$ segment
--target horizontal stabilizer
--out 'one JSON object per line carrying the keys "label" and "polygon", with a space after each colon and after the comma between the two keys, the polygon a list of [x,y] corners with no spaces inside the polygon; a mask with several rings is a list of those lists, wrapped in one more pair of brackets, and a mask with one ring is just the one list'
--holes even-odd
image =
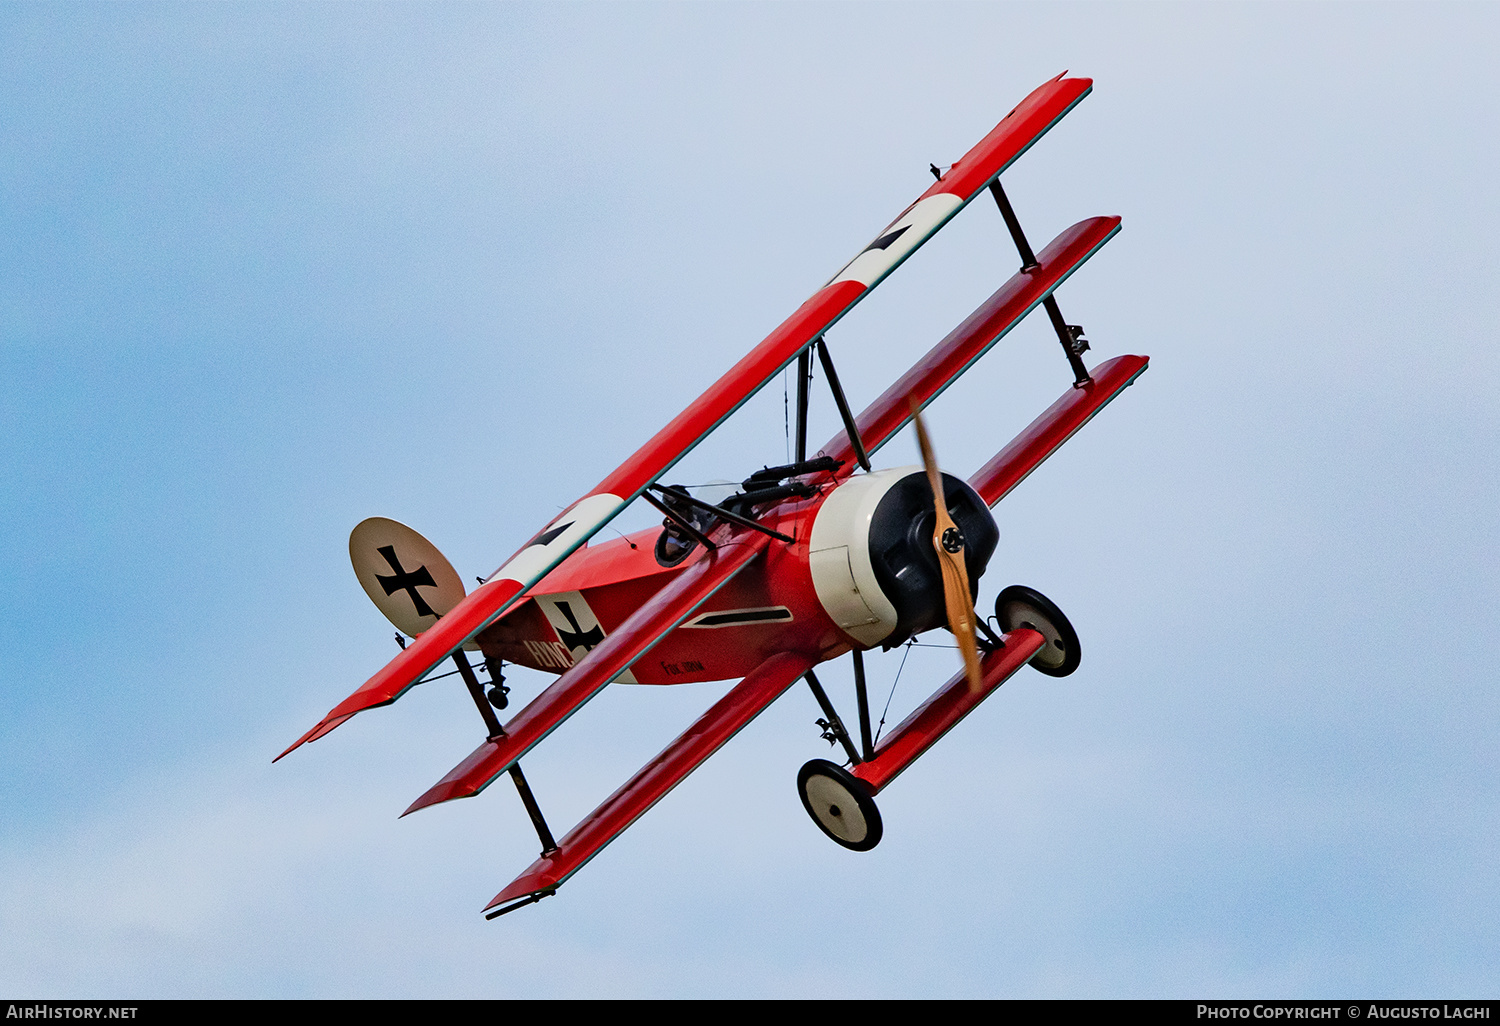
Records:
{"label": "horizontal stabilizer", "polygon": [[[1038,266],[1016,273],[861,414],[856,421],[864,447],[871,454],[895,436],[910,419],[913,398],[921,409],[928,405],[1120,230],[1120,217],[1096,217],[1077,223],[1063,232],[1037,255]],[[854,453],[847,434],[840,432],[820,451],[845,463],[847,471],[852,472]]]}
{"label": "horizontal stabilizer", "polygon": [[995,505],[1146,369],[1149,361],[1147,357],[1130,355],[1113,358],[1101,364],[1091,372],[1091,380],[1071,388],[990,461],[968,480],[989,506]]}
{"label": "horizontal stabilizer", "polygon": [[766,535],[745,531],[742,536],[708,552],[677,576],[505,725],[505,735],[488,740],[407,809],[404,815],[440,802],[476,795],[576,711],[748,565],[771,541]]}
{"label": "horizontal stabilizer", "polygon": [[1033,630],[1019,628],[1003,637],[1004,647],[987,653],[980,663],[982,687],[976,691],[970,687],[966,672],[960,672],[902,722],[876,748],[873,759],[852,767],[851,772],[870,786],[872,793],[878,793],[1024,665],[1046,643],[1043,635]]}
{"label": "horizontal stabilizer", "polygon": [[544,855],[491,901],[486,910],[510,901],[552,892],[774,701],[812,666],[816,659],[783,652],[768,659],[715,704],[688,729],[564,837],[556,850]]}

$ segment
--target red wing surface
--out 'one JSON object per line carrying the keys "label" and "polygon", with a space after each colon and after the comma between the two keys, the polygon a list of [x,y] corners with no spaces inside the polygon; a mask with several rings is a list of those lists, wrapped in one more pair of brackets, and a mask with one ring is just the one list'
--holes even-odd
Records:
{"label": "red wing surface", "polygon": [[491,738],[407,809],[404,815],[436,803],[476,795],[577,710],[749,564],[770,543],[767,535],[746,532],[747,537],[717,547],[680,574],[594,648],[583,660],[562,675],[508,723],[503,737]]}
{"label": "red wing surface", "polygon": [[1111,359],[1101,364],[1091,372],[1092,381],[1073,387],[1037,418],[997,455],[968,480],[988,505],[994,506],[1147,368],[1148,357],[1128,355]]}
{"label": "red wing surface", "polygon": [[681,735],[564,837],[556,850],[544,855],[492,900],[486,910],[510,901],[552,892],[766,708],[815,663],[815,658],[788,653],[773,656],[740,682]]}
{"label": "red wing surface", "polygon": [[1046,641],[1042,634],[1022,628],[1004,636],[1005,646],[987,654],[980,663],[981,687],[976,691],[969,686],[967,672],[960,672],[894,729],[875,750],[874,758],[851,768],[853,775],[869,784],[872,791],[877,793],[882,789],[1023,666]]}

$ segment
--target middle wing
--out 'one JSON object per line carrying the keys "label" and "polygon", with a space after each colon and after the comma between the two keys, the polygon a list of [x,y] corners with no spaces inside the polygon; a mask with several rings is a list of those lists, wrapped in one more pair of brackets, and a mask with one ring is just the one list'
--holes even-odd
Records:
{"label": "middle wing", "polygon": [[[1037,267],[1017,272],[942,341],[859,415],[856,422],[862,442],[871,455],[895,436],[911,417],[910,400],[915,400],[919,408],[925,408],[1120,230],[1120,217],[1094,217],[1070,226],[1037,255]],[[846,433],[837,434],[819,451],[844,462],[846,474],[853,471],[853,447]]]}
{"label": "middle wing", "polygon": [[1092,90],[1092,80],[1059,76],[1031,93],[822,288],[694,402],[588,494],[566,510],[468,596],[286,751],[327,733],[359,711],[394,701],[468,640],[501,616],[524,592],[581,545],[769,381],[937,231]]}
{"label": "middle wing", "polygon": [[413,803],[403,815],[440,802],[476,795],[572,714],[728,582],[764,550],[770,540],[767,535],[745,531],[738,540],[721,544],[682,572],[627,619],[575,666],[564,673],[507,724],[504,735],[488,739],[468,758]]}

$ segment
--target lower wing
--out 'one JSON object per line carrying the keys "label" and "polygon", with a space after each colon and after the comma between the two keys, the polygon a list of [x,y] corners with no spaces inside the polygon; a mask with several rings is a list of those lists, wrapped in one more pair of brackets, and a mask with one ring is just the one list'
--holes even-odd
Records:
{"label": "lower wing", "polygon": [[491,901],[486,910],[514,901],[522,903],[553,892],[792,685],[813,666],[816,658],[790,653],[778,653],[762,664],[715,704],[689,728],[565,836],[555,850],[546,853]]}

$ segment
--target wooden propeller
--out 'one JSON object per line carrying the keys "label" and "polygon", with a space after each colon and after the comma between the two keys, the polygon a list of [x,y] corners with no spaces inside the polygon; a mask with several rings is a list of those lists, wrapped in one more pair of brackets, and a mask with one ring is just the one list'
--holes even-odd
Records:
{"label": "wooden propeller", "polygon": [[963,658],[971,692],[976,693],[983,688],[975,629],[976,618],[965,558],[965,539],[947,510],[941,476],[918,405],[914,398],[911,402],[911,410],[924,466],[933,492],[936,517],[933,542],[943,577],[944,596],[948,625],[958,642]]}

